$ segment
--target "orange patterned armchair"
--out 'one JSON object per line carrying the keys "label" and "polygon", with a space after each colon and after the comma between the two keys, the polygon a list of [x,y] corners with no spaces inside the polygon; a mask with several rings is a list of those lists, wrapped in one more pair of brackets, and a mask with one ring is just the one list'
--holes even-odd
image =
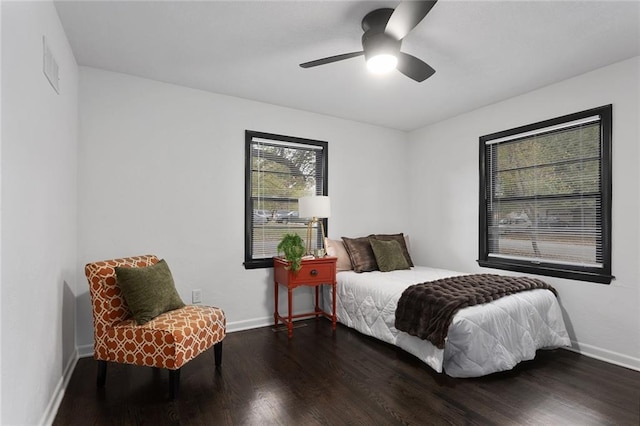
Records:
{"label": "orange patterned armchair", "polygon": [[220,368],[222,356],[222,344],[226,331],[226,317],[220,308],[197,305],[187,305],[182,308],[163,313],[142,325],[137,325],[128,307],[116,278],[116,267],[145,267],[157,264],[159,259],[154,254],[88,263],[84,270],[89,283],[93,311],[94,331],[94,357],[98,362],[97,384],[101,387],[105,385],[107,362],[114,362],[169,369],[169,398],[176,398],[179,387],[180,368],[189,361],[213,346],[216,368]]}

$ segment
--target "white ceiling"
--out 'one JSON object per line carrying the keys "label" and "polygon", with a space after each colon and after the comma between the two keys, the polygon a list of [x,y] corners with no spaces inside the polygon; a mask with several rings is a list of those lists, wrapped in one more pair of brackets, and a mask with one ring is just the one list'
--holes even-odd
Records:
{"label": "white ceiling", "polygon": [[198,89],[404,130],[411,130],[605,66],[640,54],[640,2],[586,1],[468,1],[440,0],[426,17],[404,40],[402,50],[422,59],[436,69],[436,75],[419,84],[397,72],[382,77],[368,74],[362,57],[309,69],[299,68],[299,63],[337,54],[361,50],[361,20],[369,11],[382,7],[396,7],[399,1],[326,1],[55,1],[57,10],[79,64],[138,76]]}

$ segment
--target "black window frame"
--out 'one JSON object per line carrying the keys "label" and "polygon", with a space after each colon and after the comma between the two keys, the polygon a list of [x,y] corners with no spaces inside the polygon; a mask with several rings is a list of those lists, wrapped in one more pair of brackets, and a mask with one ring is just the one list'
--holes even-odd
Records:
{"label": "black window frame", "polygon": [[[479,219],[479,255],[478,264],[483,267],[549,276],[584,281],[605,284],[609,284],[613,278],[611,260],[612,244],[611,240],[612,181],[612,104],[599,107],[535,123],[479,137],[480,164]],[[602,251],[602,267],[596,267],[546,262],[537,262],[511,258],[497,257],[490,257],[489,236],[488,200],[491,192],[489,179],[493,179],[493,175],[488,164],[487,151],[487,142],[504,138],[511,138],[518,139],[516,135],[539,131],[546,128],[588,118],[596,115],[600,117],[600,175],[601,219],[599,223],[601,231]]]}
{"label": "black window frame", "polygon": [[[303,138],[249,130],[245,130],[245,242],[245,258],[243,264],[246,269],[253,269],[273,267],[273,257],[259,258],[254,258],[252,250],[253,248],[253,215],[252,192],[252,147],[254,138],[261,139],[271,140],[278,144],[305,145],[309,145],[321,147],[323,157],[321,166],[322,170],[321,187],[321,191],[315,195],[328,195],[328,142],[324,141]],[[321,218],[325,231],[328,232],[328,218]],[[316,231],[320,233],[320,228]],[[321,240],[320,236],[317,241]]]}

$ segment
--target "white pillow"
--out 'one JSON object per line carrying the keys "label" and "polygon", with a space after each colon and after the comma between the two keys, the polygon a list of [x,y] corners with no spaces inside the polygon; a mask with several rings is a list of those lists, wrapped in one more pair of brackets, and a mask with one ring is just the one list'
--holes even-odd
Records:
{"label": "white pillow", "polygon": [[337,262],[336,267],[337,271],[345,271],[354,270],[349,256],[344,245],[343,241],[339,240],[332,240],[328,238],[325,238],[325,244],[327,248],[327,255],[333,257],[337,257]]}

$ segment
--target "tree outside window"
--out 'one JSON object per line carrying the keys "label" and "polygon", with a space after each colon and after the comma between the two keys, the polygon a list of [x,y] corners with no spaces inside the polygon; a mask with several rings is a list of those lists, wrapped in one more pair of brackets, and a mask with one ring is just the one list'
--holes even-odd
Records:
{"label": "tree outside window", "polygon": [[480,235],[479,262],[482,266],[605,283],[611,281],[611,167],[610,163],[611,137],[611,105],[485,136],[480,138]]}
{"label": "tree outside window", "polygon": [[[245,135],[246,152],[245,171],[245,268],[272,267],[272,259],[277,253],[277,246],[284,233],[296,233],[306,240],[307,218],[300,218],[298,212],[298,198],[311,195],[327,195],[327,142],[251,131],[246,130]],[[312,248],[322,247],[322,240],[316,231],[313,235]],[[323,225],[327,227],[326,218]]]}

